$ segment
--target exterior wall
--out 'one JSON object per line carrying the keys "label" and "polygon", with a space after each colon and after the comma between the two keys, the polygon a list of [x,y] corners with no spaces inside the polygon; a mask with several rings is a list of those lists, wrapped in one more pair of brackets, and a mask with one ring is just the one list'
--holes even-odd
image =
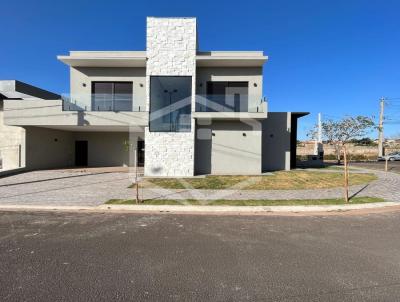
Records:
{"label": "exterior wall", "polygon": [[286,170],[290,170],[291,128],[291,112],[270,112],[267,119],[262,121],[262,171]]}
{"label": "exterior wall", "polygon": [[133,82],[133,111],[139,111],[139,106],[141,111],[145,111],[146,99],[146,91],[145,87],[146,77],[146,70],[145,68],[97,67],[70,67],[70,93],[72,98],[76,100],[79,104],[90,108],[91,102],[92,82],[97,81],[116,81]]}
{"label": "exterior wall", "polygon": [[[351,158],[354,158],[358,160],[376,160],[378,156],[378,146],[363,146],[351,144],[348,144],[347,149]],[[313,142],[301,142],[297,147],[297,156],[305,158],[309,155],[313,155],[315,146]],[[329,144],[323,144],[324,155],[325,159],[332,159],[336,158],[336,151],[334,146]],[[391,146],[385,146],[384,150],[386,155],[393,152],[400,151],[400,144],[396,148],[396,144]]]}
{"label": "exterior wall", "polygon": [[242,174],[260,174],[262,165],[261,140],[262,135],[261,130],[261,123],[255,120],[249,120],[247,121],[213,121],[211,125],[198,125],[196,136],[196,173],[201,174],[223,174],[227,175]]}
{"label": "exterior wall", "polygon": [[[192,89],[193,93],[192,102],[192,112],[195,107],[196,45],[196,19],[192,18],[152,18],[147,18],[147,54],[148,58],[146,71],[147,103],[147,111],[150,107],[150,76],[192,76]],[[145,175],[152,176],[190,176],[194,175],[194,122],[192,118],[192,123],[191,132],[171,132],[167,133],[163,132],[151,132],[146,126],[145,133]]]}
{"label": "exterior wall", "polygon": [[104,126],[144,126],[148,124],[148,114],[145,112],[123,112],[95,111],[91,112],[75,111],[62,111],[62,100],[4,100],[4,106],[6,110],[4,120],[7,125],[28,126]]}
{"label": "exterior wall", "polygon": [[133,148],[127,148],[125,144],[130,138],[135,147],[138,135],[137,133],[135,142],[133,141],[134,137],[127,132],[76,132],[74,135],[74,140],[88,140],[88,166],[91,167],[120,166],[134,166],[134,152]]}
{"label": "exterior wall", "polygon": [[28,170],[39,169],[59,168],[73,166],[74,162],[74,141],[72,132],[35,127],[25,127],[26,135],[26,167]]}
{"label": "exterior wall", "polygon": [[249,109],[250,111],[255,108],[259,105],[262,99],[262,83],[263,85],[262,77],[262,67],[198,67],[196,75],[196,93],[201,95],[205,95],[207,91],[207,81],[238,81],[249,82]]}
{"label": "exterior wall", "polygon": [[[0,170],[5,170],[14,169],[24,165],[23,158],[20,159],[19,145],[22,149],[24,147],[25,130],[20,127],[8,126],[4,124],[3,115],[4,115],[3,108],[3,102],[4,101],[0,100],[0,158],[3,164],[0,166]],[[22,150],[21,151],[21,158],[22,156]]]}
{"label": "exterior wall", "polygon": [[[135,160],[134,151],[138,137],[143,138],[143,133],[113,132],[75,132],[35,127],[26,127],[26,166],[28,170],[37,169],[42,169],[71,167],[75,165],[75,141],[80,140],[88,140],[88,167],[94,167],[117,166],[135,166]],[[133,147],[127,148],[125,143],[129,140]]]}

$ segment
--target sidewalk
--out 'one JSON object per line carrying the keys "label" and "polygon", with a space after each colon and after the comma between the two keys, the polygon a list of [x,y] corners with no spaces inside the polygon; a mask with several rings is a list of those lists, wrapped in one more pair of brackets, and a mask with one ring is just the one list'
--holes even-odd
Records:
{"label": "sidewalk", "polygon": [[[140,190],[142,199],[203,199],[211,200],[220,199],[235,199],[239,200],[252,199],[265,199],[270,200],[293,199],[324,199],[339,198],[343,196],[343,188],[318,189],[296,190],[209,190],[183,189],[177,190],[173,189],[151,188]],[[355,167],[353,172],[372,173],[376,174],[378,179],[366,185],[358,185],[350,187],[350,196],[365,196],[382,198],[388,201],[396,202],[400,202],[400,175],[396,173],[362,169]],[[338,171],[334,171],[325,170],[326,173],[337,173]]]}

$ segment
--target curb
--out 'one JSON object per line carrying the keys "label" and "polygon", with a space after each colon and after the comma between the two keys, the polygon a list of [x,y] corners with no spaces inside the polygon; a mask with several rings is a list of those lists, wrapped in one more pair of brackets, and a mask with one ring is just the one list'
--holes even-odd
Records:
{"label": "curb", "polygon": [[98,209],[114,211],[148,212],[158,212],[181,213],[272,213],[284,213],[313,212],[345,211],[350,210],[373,209],[400,205],[400,203],[394,202],[380,202],[378,203],[360,204],[338,205],[325,205],[293,206],[208,206],[206,205],[202,206],[180,205],[101,205],[97,207]]}
{"label": "curb", "polygon": [[196,213],[233,214],[247,213],[251,214],[260,213],[295,213],[318,212],[347,211],[352,210],[375,209],[385,208],[400,205],[398,202],[378,202],[380,203],[358,204],[339,205],[297,206],[208,206],[172,205],[111,205],[89,206],[57,206],[35,205],[0,205],[0,210],[25,211],[69,211],[73,212],[77,211],[92,212],[110,212],[155,213]]}

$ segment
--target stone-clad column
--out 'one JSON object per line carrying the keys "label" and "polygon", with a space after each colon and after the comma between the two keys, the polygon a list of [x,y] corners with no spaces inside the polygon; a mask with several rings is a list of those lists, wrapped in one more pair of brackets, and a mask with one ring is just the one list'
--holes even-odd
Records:
{"label": "stone-clad column", "polygon": [[[196,59],[197,44],[196,37],[196,18],[161,18],[149,17],[147,20],[147,42],[146,95],[146,108],[150,112],[150,76],[192,76],[192,111],[195,111],[195,91]],[[194,119],[190,118],[192,127],[190,132],[150,132],[148,127],[145,128],[145,176],[194,176],[194,152],[195,128]]]}

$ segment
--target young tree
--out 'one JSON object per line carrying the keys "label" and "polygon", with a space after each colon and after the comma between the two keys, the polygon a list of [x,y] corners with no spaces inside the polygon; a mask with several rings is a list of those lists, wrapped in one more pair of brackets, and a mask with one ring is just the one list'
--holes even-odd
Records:
{"label": "young tree", "polygon": [[[359,116],[353,117],[349,116],[336,121],[330,119],[322,122],[322,134],[325,142],[335,146],[338,158],[338,163],[340,163],[340,156],[343,152],[344,160],[344,189],[345,201],[349,202],[349,177],[347,144],[351,142],[352,140],[362,138],[376,126],[372,118],[364,116]],[[315,131],[314,129],[309,132],[310,137],[314,135]]]}

